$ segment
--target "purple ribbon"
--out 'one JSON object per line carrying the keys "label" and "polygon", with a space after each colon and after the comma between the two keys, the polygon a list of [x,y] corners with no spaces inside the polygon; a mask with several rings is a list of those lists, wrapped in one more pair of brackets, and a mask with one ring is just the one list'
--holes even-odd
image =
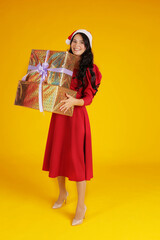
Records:
{"label": "purple ribbon", "polygon": [[47,76],[47,71],[57,72],[64,73],[68,75],[72,76],[73,72],[73,71],[63,68],[49,68],[48,69],[49,65],[47,62],[48,54],[49,54],[49,50],[47,50],[46,55],[45,62],[41,65],[40,63],[36,66],[29,65],[28,70],[32,70],[26,74],[22,79],[22,81],[25,81],[27,76],[31,73],[37,71],[41,76],[39,87],[39,108],[40,112],[43,112],[42,99],[42,84],[45,79]]}

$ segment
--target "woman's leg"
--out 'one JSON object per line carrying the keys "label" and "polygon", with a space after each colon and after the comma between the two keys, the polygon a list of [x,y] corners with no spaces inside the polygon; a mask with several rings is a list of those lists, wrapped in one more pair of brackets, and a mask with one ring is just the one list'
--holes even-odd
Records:
{"label": "woman's leg", "polygon": [[59,176],[57,177],[59,188],[59,196],[57,202],[56,200],[57,204],[59,204],[63,203],[63,202],[66,197],[67,191],[66,192],[65,181],[65,177],[63,176]]}
{"label": "woman's leg", "polygon": [[75,217],[74,217],[76,220],[81,219],[84,217],[85,207],[84,208],[85,204],[84,202],[85,200],[85,196],[86,184],[86,180],[78,182],[76,182],[77,185],[78,199],[76,211]]}

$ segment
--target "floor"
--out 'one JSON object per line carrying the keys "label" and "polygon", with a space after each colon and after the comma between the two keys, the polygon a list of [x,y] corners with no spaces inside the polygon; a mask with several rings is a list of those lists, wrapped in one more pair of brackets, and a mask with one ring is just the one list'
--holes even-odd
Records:
{"label": "floor", "polygon": [[58,189],[57,178],[48,178],[48,172],[41,170],[42,164],[41,160],[24,160],[26,159],[1,159],[0,167],[1,171],[0,178],[0,193],[1,199],[0,238],[5,240],[12,239],[20,240],[31,239],[74,239],[98,239],[121,240],[160,240],[160,165],[156,164],[117,164],[112,165],[106,162],[98,161],[94,163],[94,178],[87,182],[85,205],[87,206],[86,217],[81,225],[77,226],[72,226],[71,224],[76,207],[77,195],[76,186],[75,182],[69,181],[66,177],[66,187],[69,193],[67,204],[59,209],[52,209],[52,206],[58,197]]}

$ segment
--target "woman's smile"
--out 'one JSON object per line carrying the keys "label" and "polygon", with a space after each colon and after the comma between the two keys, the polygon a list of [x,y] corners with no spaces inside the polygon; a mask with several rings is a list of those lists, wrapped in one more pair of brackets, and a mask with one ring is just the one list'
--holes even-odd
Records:
{"label": "woman's smile", "polygon": [[86,49],[82,36],[80,34],[76,34],[73,39],[72,43],[71,44],[71,49],[73,53],[74,54],[78,56],[82,55]]}
{"label": "woman's smile", "polygon": [[73,48],[73,51],[77,53],[81,51],[83,51],[79,48]]}

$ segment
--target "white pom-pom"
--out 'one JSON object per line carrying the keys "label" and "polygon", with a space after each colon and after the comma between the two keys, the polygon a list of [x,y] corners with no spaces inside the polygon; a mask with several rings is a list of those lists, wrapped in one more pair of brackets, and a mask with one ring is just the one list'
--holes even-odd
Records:
{"label": "white pom-pom", "polygon": [[68,45],[70,44],[70,40],[68,38],[66,41],[67,46]]}

